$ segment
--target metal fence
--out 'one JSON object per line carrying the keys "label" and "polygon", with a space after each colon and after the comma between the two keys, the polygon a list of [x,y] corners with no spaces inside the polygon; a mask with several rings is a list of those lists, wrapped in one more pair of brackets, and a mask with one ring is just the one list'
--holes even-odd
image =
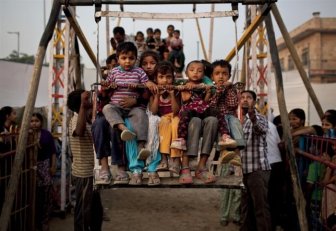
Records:
{"label": "metal fence", "polygon": [[[32,134],[30,134],[28,140],[26,151],[23,162],[22,169],[13,204],[9,222],[8,223],[8,230],[18,230],[22,231],[29,230],[34,230],[35,224],[34,225],[35,217],[35,193],[36,171],[36,147],[33,142],[34,138]],[[2,211],[6,197],[6,192],[12,172],[12,168],[16,151],[16,146],[18,138],[18,133],[13,133],[11,134],[1,135],[0,166],[0,207]],[[6,215],[1,213],[1,217]]]}
{"label": "metal fence", "polygon": [[311,230],[335,230],[336,226],[336,148],[336,138],[331,138],[316,136],[305,136],[300,138],[299,147],[296,151],[297,155],[296,159],[301,186],[307,202],[307,219]]}

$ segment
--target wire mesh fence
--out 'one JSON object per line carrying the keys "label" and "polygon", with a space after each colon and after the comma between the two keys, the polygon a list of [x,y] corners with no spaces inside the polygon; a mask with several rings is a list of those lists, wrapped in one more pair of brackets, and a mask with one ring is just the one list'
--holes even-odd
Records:
{"label": "wire mesh fence", "polygon": [[[34,225],[35,217],[35,204],[36,160],[36,147],[33,141],[34,139],[33,134],[30,134],[25,152],[19,181],[9,220],[8,221],[8,226],[7,230],[34,230],[35,224]],[[6,191],[9,185],[10,178],[13,173],[12,168],[14,161],[16,150],[16,146],[18,138],[18,133],[1,134],[0,139],[0,205],[1,211],[3,211],[4,203],[6,199]],[[1,213],[1,217],[6,216],[6,214]]]}

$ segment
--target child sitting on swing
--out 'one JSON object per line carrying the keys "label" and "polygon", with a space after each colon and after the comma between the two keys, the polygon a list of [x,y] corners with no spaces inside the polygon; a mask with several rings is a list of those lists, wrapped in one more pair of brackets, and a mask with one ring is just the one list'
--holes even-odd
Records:
{"label": "child sitting on swing", "polygon": [[[136,98],[139,97],[139,91],[136,89],[139,83],[144,85],[154,92],[155,84],[149,82],[146,73],[141,68],[135,67],[137,56],[137,47],[131,42],[125,42],[118,45],[116,52],[119,66],[114,68],[109,72],[106,83],[102,83],[105,85],[109,85],[114,89],[111,96],[109,104],[105,105],[102,112],[112,128],[117,127],[121,132],[121,140],[126,141],[131,140],[136,137],[138,145],[138,159],[145,160],[150,155],[150,151],[145,148],[147,138],[148,124],[148,118],[145,112],[144,108],[138,106],[128,107],[121,103],[123,98],[128,97],[132,97]],[[134,132],[130,131],[125,125],[124,119],[128,117],[134,129]]]}
{"label": "child sitting on swing", "polygon": [[211,77],[215,84],[216,88],[216,92],[210,100],[210,107],[217,108],[218,112],[217,116],[219,124],[218,129],[220,134],[220,138],[218,144],[219,150],[223,150],[220,157],[219,162],[229,162],[234,165],[241,165],[239,154],[239,149],[245,148],[245,142],[243,136],[243,131],[239,120],[237,115],[237,111],[239,103],[238,98],[238,92],[235,86],[229,80],[231,76],[231,64],[225,60],[218,60],[212,63],[212,72]]}
{"label": "child sitting on swing", "polygon": [[157,69],[157,73],[155,81],[160,88],[161,85],[165,89],[160,89],[158,93],[150,97],[149,109],[152,113],[161,117],[159,124],[159,129],[160,143],[159,147],[161,155],[161,161],[157,169],[158,170],[168,170],[168,155],[171,159],[169,170],[178,175],[180,171],[182,152],[175,149],[170,149],[170,145],[172,140],[177,138],[177,129],[179,120],[178,115],[180,108],[180,96],[177,91],[173,90],[174,76],[174,68],[170,62],[163,61],[159,63]]}

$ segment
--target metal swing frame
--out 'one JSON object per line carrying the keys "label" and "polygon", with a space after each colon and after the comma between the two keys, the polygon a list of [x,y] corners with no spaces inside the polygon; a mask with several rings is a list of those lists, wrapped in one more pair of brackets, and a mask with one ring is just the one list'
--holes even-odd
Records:
{"label": "metal swing frame", "polygon": [[[307,223],[304,210],[305,206],[304,199],[300,192],[300,186],[297,179],[295,160],[293,160],[293,145],[291,141],[288,129],[289,125],[283,90],[282,76],[271,18],[269,13],[271,10],[275,18],[296,65],[300,73],[301,77],[320,116],[324,113],[311,86],[303,67],[278,10],[276,4],[276,0],[180,0],[91,0],[54,0],[48,23],[41,38],[35,59],[34,70],[32,74],[32,79],[25,109],[23,116],[23,121],[20,134],[13,166],[13,173],[11,176],[8,188],[6,191],[6,200],[1,211],[0,224],[0,231],[6,231],[10,218],[10,214],[18,184],[25,150],[28,133],[30,117],[31,117],[36,99],[37,91],[40,79],[42,65],[48,44],[53,34],[61,8],[65,11],[68,6],[90,6],[94,5],[99,8],[103,4],[136,5],[173,4],[237,4],[256,4],[263,5],[262,12],[250,25],[244,32],[236,47],[234,47],[226,58],[229,62],[237,52],[243,45],[262,21],[265,20],[270,44],[273,64],[275,67],[276,82],[278,90],[278,100],[282,103],[280,106],[281,117],[284,128],[284,133],[289,149],[291,161],[290,163],[294,190],[294,196],[297,205],[300,225],[302,230],[307,230]],[[97,68],[97,62],[94,55],[81,30],[79,26],[75,27],[76,21],[74,17],[68,14],[67,18],[74,28],[86,51]]]}

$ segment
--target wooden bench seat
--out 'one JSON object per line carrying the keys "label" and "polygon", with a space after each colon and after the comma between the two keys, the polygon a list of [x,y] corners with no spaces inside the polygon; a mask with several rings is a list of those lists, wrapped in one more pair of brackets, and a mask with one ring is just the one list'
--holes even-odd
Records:
{"label": "wooden bench seat", "polygon": [[146,171],[143,177],[142,185],[117,184],[114,184],[112,179],[111,184],[107,185],[96,184],[95,186],[97,189],[120,188],[219,188],[236,189],[240,189],[244,188],[242,181],[242,177],[234,176],[235,175],[222,177],[220,176],[216,176],[217,180],[215,183],[205,184],[200,180],[194,177],[194,184],[184,185],[178,182],[179,177],[175,175],[173,176],[168,172],[159,172],[161,184],[154,186],[148,186],[148,179]]}

